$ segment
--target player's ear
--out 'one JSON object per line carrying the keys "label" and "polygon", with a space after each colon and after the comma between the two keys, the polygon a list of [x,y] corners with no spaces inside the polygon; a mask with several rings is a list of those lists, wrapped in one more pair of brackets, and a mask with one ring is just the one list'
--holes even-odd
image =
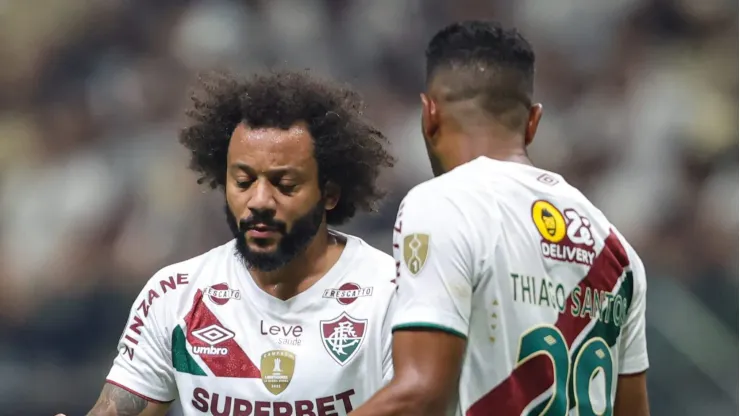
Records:
{"label": "player's ear", "polygon": [[335,208],[339,201],[341,194],[341,188],[336,184],[330,181],[325,184],[323,192],[324,201],[325,209],[328,211]]}
{"label": "player's ear", "polygon": [[524,141],[525,139],[525,146],[529,145],[533,142],[542,114],[543,109],[542,104],[536,103],[530,107],[528,120],[525,132]]}
{"label": "player's ear", "polygon": [[420,94],[422,105],[422,132],[426,141],[431,144],[434,137],[439,129],[439,114],[436,103],[430,96],[424,93]]}

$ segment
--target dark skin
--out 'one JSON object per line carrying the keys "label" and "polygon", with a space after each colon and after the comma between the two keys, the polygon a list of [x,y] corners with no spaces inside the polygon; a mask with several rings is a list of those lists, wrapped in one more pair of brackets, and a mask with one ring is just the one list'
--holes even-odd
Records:
{"label": "dark skin", "polygon": [[[274,211],[276,220],[284,222],[289,232],[295,220],[307,214],[322,199],[322,193],[318,180],[318,166],[314,157],[313,140],[306,126],[299,122],[286,130],[275,128],[261,128],[253,129],[244,124],[238,124],[231,137],[227,159],[227,175],[225,191],[228,206],[237,219],[249,217],[252,211]],[[330,235],[324,218],[318,232],[305,249],[285,266],[270,272],[249,270],[259,287],[267,293],[284,301],[306,290],[319,280],[338,260],[344,248],[344,242]],[[106,383],[98,400],[87,416],[164,416],[171,404],[153,402],[114,385]],[[281,237],[281,233],[268,233],[257,238],[247,231],[247,243],[252,251],[269,253],[276,250]],[[340,193],[339,188],[328,182],[324,187],[323,197],[326,210],[333,209],[339,200]]]}
{"label": "dark skin", "polygon": [[[241,123],[233,132],[230,142],[227,160],[227,178],[225,190],[228,207],[237,218],[247,218],[252,210],[275,212],[275,219],[286,223],[289,232],[295,219],[307,214],[322,197],[318,181],[318,166],[313,154],[313,142],[307,127],[299,123],[286,130],[271,128],[253,129]],[[280,299],[286,300],[306,290],[322,277],[338,260],[344,247],[343,242],[339,242],[328,233],[327,222],[323,221],[317,234],[304,251],[285,266],[277,270],[268,272],[249,270],[257,284],[266,292]],[[256,239],[247,232],[247,243],[251,250],[258,252],[273,252],[278,246],[280,234],[275,233],[265,238]],[[326,211],[333,209],[339,200],[339,188],[327,183],[324,194]]]}
{"label": "dark skin", "polygon": [[642,372],[635,374],[621,375],[618,377],[617,392],[614,407],[614,416],[628,416],[632,415],[639,416],[650,416],[647,388],[647,381],[646,372]]}
{"label": "dark skin", "polygon": [[442,98],[450,94],[443,78],[449,75],[444,73],[432,79],[427,93],[421,93],[422,109],[422,130],[429,156],[436,177],[480,156],[486,156],[493,159],[533,165],[527,156],[526,147],[533,142],[542,114],[542,105],[538,103],[531,106],[528,110],[523,107],[517,111],[528,111],[526,125],[518,130],[513,130],[503,125],[479,106],[476,99],[448,102]]}
{"label": "dark skin", "polygon": [[[103,388],[99,397],[93,408],[87,414],[87,416],[165,416],[170,406],[170,403],[163,403],[151,402],[146,399],[110,383],[106,383]],[[65,416],[62,413],[55,416]]]}
{"label": "dark skin", "polygon": [[[393,335],[393,360],[395,373],[393,380],[359,408],[352,412],[350,416],[446,416],[450,406],[454,406],[459,387],[458,383],[467,341],[459,336],[442,331],[425,328],[396,330]],[[421,94],[422,108],[422,129],[434,174],[438,176],[480,156],[531,165],[525,149],[533,141],[542,113],[542,105],[536,104],[529,107],[525,125],[518,131],[510,130],[479,108],[474,99],[449,103],[443,100],[446,91],[443,80],[437,78],[431,82],[428,93]],[[649,416],[645,372],[640,374],[619,376],[614,416]]]}

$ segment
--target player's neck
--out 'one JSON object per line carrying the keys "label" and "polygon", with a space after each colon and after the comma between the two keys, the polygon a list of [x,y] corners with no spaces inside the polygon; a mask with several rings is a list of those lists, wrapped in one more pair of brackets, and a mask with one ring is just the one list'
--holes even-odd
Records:
{"label": "player's neck", "polygon": [[450,132],[444,139],[443,143],[450,143],[455,149],[445,150],[442,154],[447,156],[442,158],[446,172],[456,167],[481,157],[485,157],[496,160],[513,162],[528,165],[533,165],[527,154],[526,150],[522,144],[523,139],[509,135],[497,134],[492,134],[488,132]]}
{"label": "player's neck", "polygon": [[527,154],[525,149],[517,148],[513,149],[497,149],[486,152],[481,152],[477,157],[476,155],[473,159],[481,156],[496,160],[503,161],[513,162],[532,166],[533,164],[529,158]]}
{"label": "player's neck", "polygon": [[289,263],[280,269],[269,272],[263,272],[256,270],[251,271],[252,276],[259,287],[266,292],[275,297],[283,300],[287,300],[308,289],[326,274],[338,260],[345,246],[345,242],[330,234],[327,229],[322,227],[303,253],[297,256]]}

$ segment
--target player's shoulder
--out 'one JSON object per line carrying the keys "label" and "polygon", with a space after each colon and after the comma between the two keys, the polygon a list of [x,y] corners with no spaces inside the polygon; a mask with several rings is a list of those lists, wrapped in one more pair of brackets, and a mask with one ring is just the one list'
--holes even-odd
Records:
{"label": "player's shoulder", "polygon": [[496,160],[484,157],[480,157],[461,165],[443,175],[431,179],[416,186],[408,193],[407,198],[412,199],[432,199],[454,201],[463,201],[467,204],[476,200],[485,201],[486,205],[490,205],[491,200],[502,198],[510,199],[524,188],[544,187],[566,183],[560,175],[525,164]]}
{"label": "player's shoulder", "polygon": [[459,227],[469,225],[475,227],[475,224],[496,222],[498,215],[498,207],[490,196],[490,186],[485,180],[481,180],[479,172],[481,168],[479,161],[473,161],[460,166],[440,176],[430,179],[415,186],[404,197],[399,208],[399,216],[403,215],[407,218],[411,217],[417,223],[426,223],[430,226],[436,225],[454,227]]}
{"label": "player's shoulder", "polygon": [[425,218],[431,216],[442,217],[449,216],[454,213],[460,213],[462,207],[464,206],[469,210],[473,208],[472,201],[466,201],[465,195],[473,195],[463,186],[455,186],[455,177],[458,175],[453,175],[454,171],[444,175],[430,179],[415,186],[407,192],[400,205],[400,210],[413,211],[415,216],[419,218]]}
{"label": "player's shoulder", "polygon": [[207,275],[204,273],[199,273],[201,270],[221,267],[227,261],[233,260],[235,251],[235,241],[233,240],[213,248],[208,251],[178,262],[166,266],[160,269],[155,275],[168,274],[178,271],[199,277]]}
{"label": "player's shoulder", "polygon": [[408,191],[406,198],[408,200],[419,199],[450,200],[454,200],[454,197],[469,192],[474,189],[476,185],[475,181],[470,180],[475,174],[475,165],[471,162],[460,166],[442,175],[430,179],[418,184]]}
{"label": "player's shoulder", "polygon": [[348,240],[345,248],[348,252],[344,254],[347,269],[343,272],[341,277],[337,283],[340,290],[356,290],[364,296],[370,296],[375,302],[368,302],[374,306],[387,304],[395,291],[395,285],[394,280],[396,276],[395,261],[391,256],[373,246],[356,236],[336,232]]}
{"label": "player's shoulder", "polygon": [[223,274],[218,271],[229,261],[233,261],[235,244],[234,239],[208,251],[184,260],[167,265],[161,268],[153,274],[144,286],[144,291],[154,290],[161,292],[167,292],[167,288],[173,289],[180,286],[189,285],[196,281],[206,280]]}
{"label": "player's shoulder", "polygon": [[348,278],[362,280],[366,282],[377,282],[380,284],[385,284],[392,285],[392,281],[395,276],[395,261],[392,256],[374,247],[359,237],[336,232],[348,240],[345,250],[351,250],[349,258],[353,272],[347,274]]}
{"label": "player's shoulder", "polygon": [[643,262],[636,250],[632,245],[619,231],[616,227],[612,225],[612,232],[616,235],[625,251],[627,255],[629,262],[628,270],[632,272],[634,287],[641,291],[645,291],[647,286],[647,273]]}

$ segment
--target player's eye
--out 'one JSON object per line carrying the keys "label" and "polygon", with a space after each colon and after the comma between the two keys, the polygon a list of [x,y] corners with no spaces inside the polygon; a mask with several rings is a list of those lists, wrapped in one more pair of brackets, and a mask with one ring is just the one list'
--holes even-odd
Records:
{"label": "player's eye", "polygon": [[280,182],[277,186],[280,191],[285,194],[289,194],[293,192],[294,192],[297,187],[297,185],[292,183],[286,183]]}
{"label": "player's eye", "polygon": [[237,179],[235,182],[236,186],[241,189],[248,189],[251,185],[253,182],[254,181],[246,180],[241,180]]}

